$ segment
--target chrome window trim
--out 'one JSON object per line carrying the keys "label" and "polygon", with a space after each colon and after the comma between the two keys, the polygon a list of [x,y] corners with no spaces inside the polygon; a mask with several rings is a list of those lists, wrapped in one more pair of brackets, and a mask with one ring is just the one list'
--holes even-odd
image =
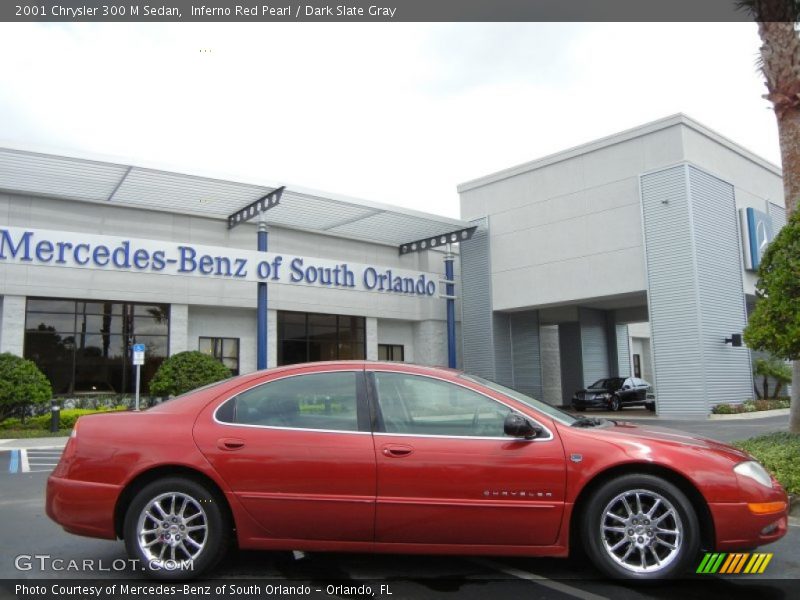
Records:
{"label": "chrome window trim", "polygon": [[[213,422],[223,426],[278,430],[346,434],[371,435],[372,431],[344,430],[337,430],[291,427],[249,424],[243,423],[232,423],[220,421],[217,417],[217,412],[227,403],[233,400],[241,394],[252,390],[258,387],[286,379],[295,377],[319,374],[336,373],[364,373],[364,369],[354,369],[332,369],[302,373],[296,373],[257,383],[238,392],[222,401],[214,410],[212,417]],[[358,413],[356,413],[356,427],[358,427]],[[356,407],[358,412],[358,398],[356,394]]]}
{"label": "chrome window trim", "polygon": [[[518,409],[500,400],[482,392],[456,382],[429,374],[421,374],[397,370],[365,369],[369,373],[395,373],[432,379],[451,384],[462,388],[485,397],[503,406],[527,419],[532,421],[547,433],[549,437],[535,438],[530,439],[508,436],[459,436],[439,434],[419,434],[379,432],[373,432],[373,435],[411,437],[457,439],[518,441],[531,442],[548,442],[554,440],[554,435],[550,429],[535,418],[523,413]],[[379,404],[378,392],[376,388],[375,393],[375,401]]]}

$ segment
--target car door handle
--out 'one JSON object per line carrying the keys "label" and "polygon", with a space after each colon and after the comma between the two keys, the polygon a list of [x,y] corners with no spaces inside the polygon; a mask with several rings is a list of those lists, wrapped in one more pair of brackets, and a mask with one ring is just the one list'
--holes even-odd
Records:
{"label": "car door handle", "polygon": [[224,450],[239,450],[245,446],[245,440],[238,438],[222,438],[218,440],[217,445],[218,448]]}
{"label": "car door handle", "polygon": [[388,457],[393,457],[398,458],[405,457],[413,453],[413,448],[409,446],[401,445],[388,445],[383,447],[383,454]]}

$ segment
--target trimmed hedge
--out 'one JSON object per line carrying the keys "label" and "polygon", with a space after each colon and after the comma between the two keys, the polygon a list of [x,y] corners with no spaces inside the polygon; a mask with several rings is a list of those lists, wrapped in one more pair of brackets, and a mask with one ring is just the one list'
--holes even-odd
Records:
{"label": "trimmed hedge", "polygon": [[787,432],[777,432],[733,443],[738,447],[753,455],[757,459],[775,476],[790,494],[800,495],[800,435]]}
{"label": "trimmed hedge", "polygon": [[[17,418],[8,419],[0,423],[0,430],[49,430],[51,419],[51,413],[38,416],[27,418],[24,424]],[[59,429],[71,430],[79,417],[84,415],[126,410],[125,405],[113,408],[102,408],[97,410],[85,409],[64,409],[60,413]]]}
{"label": "trimmed hedge", "polygon": [[197,351],[188,351],[175,354],[164,360],[151,380],[149,384],[151,394],[158,396],[180,395],[195,389],[230,377],[231,373],[229,369],[210,355]]}
{"label": "trimmed hedge", "polygon": [[747,400],[740,404],[730,404],[724,403],[716,405],[711,410],[712,414],[733,414],[748,413],[769,410],[790,408],[790,398],[786,397],[781,398],[765,399]]}
{"label": "trimmed hedge", "polygon": [[10,353],[1,353],[0,358],[0,422],[15,414],[23,414],[28,407],[42,405],[48,402],[52,396],[52,389],[49,380],[38,368],[35,363]]}

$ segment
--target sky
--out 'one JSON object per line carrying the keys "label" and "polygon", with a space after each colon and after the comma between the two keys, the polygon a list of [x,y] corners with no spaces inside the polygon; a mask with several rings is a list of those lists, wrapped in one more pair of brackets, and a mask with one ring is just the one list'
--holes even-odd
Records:
{"label": "sky", "polygon": [[756,63],[759,41],[755,23],[560,24],[260,23],[72,24],[0,23],[0,146],[44,149],[66,154],[100,156],[140,165],[270,185],[299,186],[458,218],[457,184],[676,113],[682,112],[778,165],[779,159],[777,128]]}

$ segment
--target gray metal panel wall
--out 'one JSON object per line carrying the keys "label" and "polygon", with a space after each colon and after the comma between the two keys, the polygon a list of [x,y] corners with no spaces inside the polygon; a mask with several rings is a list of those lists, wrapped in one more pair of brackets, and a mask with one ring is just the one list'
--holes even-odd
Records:
{"label": "gray metal panel wall", "polygon": [[579,308],[580,340],[582,355],[583,381],[583,387],[587,386],[599,379],[610,376],[609,361],[609,351],[606,333],[606,312],[601,310],[584,308]]}
{"label": "gray metal panel wall", "polygon": [[584,387],[582,359],[580,326],[578,322],[565,322],[558,325],[559,335],[559,346],[563,404],[568,405],[575,391]]}
{"label": "gray metal panel wall", "polygon": [[753,392],[749,350],[744,347],[735,348],[723,341],[733,333],[740,333],[746,324],[746,309],[740,260],[739,230],[733,186],[690,165],[689,170],[689,184],[697,271],[699,310],[701,318],[701,339],[705,372],[707,403],[711,406],[725,402],[740,402],[752,396]]}
{"label": "gray metal panel wall", "polygon": [[511,328],[511,336],[513,360],[514,389],[538,399],[542,399],[542,379],[539,322],[538,311],[526,311],[508,315]]}
{"label": "gray metal panel wall", "polygon": [[786,211],[785,207],[769,202],[768,207],[769,213],[772,220],[774,236],[776,235],[782,227],[786,224],[787,220]]}
{"label": "gray metal panel wall", "polygon": [[489,237],[485,219],[472,222],[479,227],[470,241],[460,245],[462,312],[462,344],[463,366],[465,371],[493,380],[496,378],[494,344],[494,325],[491,295],[491,278],[489,256]]}
{"label": "gray metal panel wall", "polygon": [[615,331],[616,335],[617,365],[618,375],[622,377],[628,377],[632,375],[631,370],[631,364],[628,326],[625,324],[615,324]]}
{"label": "gray metal panel wall", "polygon": [[686,418],[706,416],[709,408],[705,398],[704,366],[701,348],[700,322],[691,216],[688,195],[688,181],[687,166],[682,165],[644,175],[640,178],[648,280],[648,296],[654,366],[659,414]]}
{"label": "gray metal panel wall", "polygon": [[494,371],[495,375],[494,380],[503,385],[514,388],[514,376],[511,331],[511,327],[508,313],[499,313],[497,312],[493,314],[493,328],[492,339],[494,350],[494,358],[495,362]]}

